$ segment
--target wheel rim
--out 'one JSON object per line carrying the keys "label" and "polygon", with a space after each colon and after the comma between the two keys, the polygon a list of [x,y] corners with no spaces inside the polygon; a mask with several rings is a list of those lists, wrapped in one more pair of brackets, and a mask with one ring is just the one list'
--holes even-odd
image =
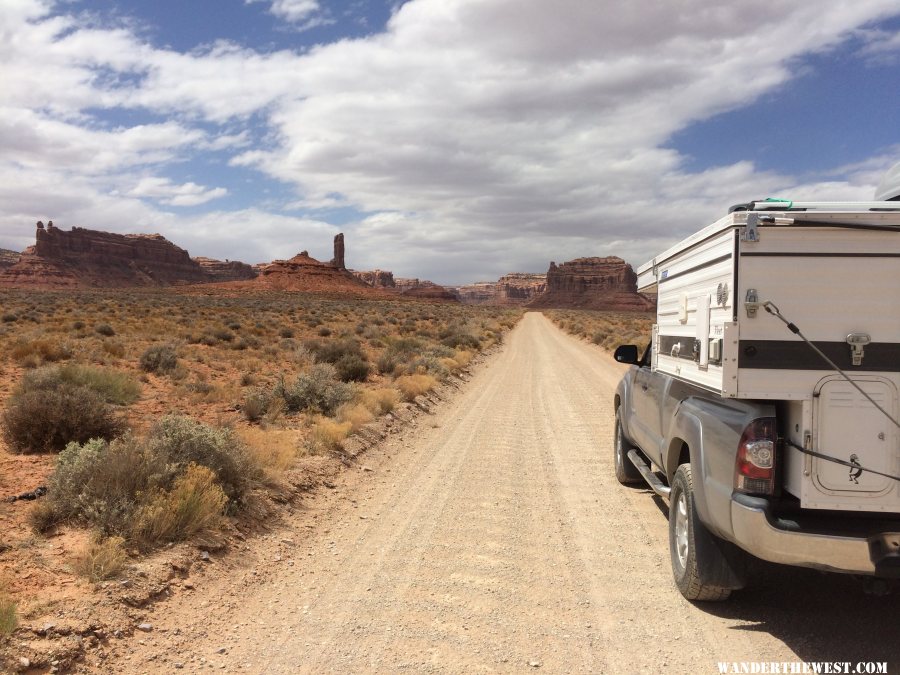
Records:
{"label": "wheel rim", "polygon": [[688,517],[687,500],[684,492],[678,495],[675,506],[675,540],[676,554],[681,568],[686,568],[689,546],[688,529]]}
{"label": "wheel rim", "polygon": [[621,466],[622,462],[622,438],[619,420],[616,418],[615,435],[615,462],[617,467]]}

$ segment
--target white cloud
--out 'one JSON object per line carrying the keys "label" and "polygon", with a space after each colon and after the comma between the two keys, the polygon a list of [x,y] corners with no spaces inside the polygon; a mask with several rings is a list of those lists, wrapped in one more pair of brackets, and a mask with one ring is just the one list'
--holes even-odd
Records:
{"label": "white cloud", "polygon": [[190,182],[182,184],[176,184],[167,178],[155,177],[143,177],[135,187],[128,192],[129,196],[154,198],[164,204],[174,206],[196,206],[224,196],[229,192],[224,188],[210,188]]}
{"label": "white cloud", "polygon": [[[220,189],[166,179],[165,166],[203,152],[223,153],[222,166],[240,172],[252,167],[297,189],[284,209],[356,208],[367,215],[346,226],[353,266],[393,267],[398,276],[430,276],[449,281],[545,268],[549,261],[589,254],[619,254],[636,263],[721,214],[729,204],[777,194],[794,197],[868,198],[896,148],[860,167],[839,167],[819,177],[796,177],[744,162],[689,171],[681,155],[665,146],[676,132],[721,112],[748,105],[788,84],[806,55],[827,51],[863,35],[865,57],[896,52],[896,36],[870,30],[871,22],[899,13],[895,0],[734,0],[726,5],[704,1],[619,0],[608,4],[575,0],[412,0],[396,10],[384,32],[366,39],[341,41],[309,50],[262,52],[223,41],[188,53],[154,47],[126,28],[87,26],[47,1],[11,0],[0,10],[0,76],[4,91],[0,123],[0,169],[27,189],[0,206],[0,235],[10,237],[10,226],[46,203],[64,208],[85,227],[124,226],[109,221],[117,203],[134,218],[127,226],[185,227],[172,240],[225,245],[210,226],[184,221],[143,201],[149,197],[168,207],[215,200]],[[260,209],[234,217],[216,210],[215,222],[238,225],[260,252],[279,248],[283,230],[258,223],[282,221]],[[268,11],[297,25],[321,17],[324,9],[312,0],[273,0]],[[146,113],[152,121],[112,127],[99,122],[96,108]],[[285,227],[318,237],[337,230],[318,221],[289,218]],[[240,257],[245,248],[237,245],[228,257]],[[81,186],[73,191],[55,189],[58,184]],[[265,133],[250,128],[261,118]]]}

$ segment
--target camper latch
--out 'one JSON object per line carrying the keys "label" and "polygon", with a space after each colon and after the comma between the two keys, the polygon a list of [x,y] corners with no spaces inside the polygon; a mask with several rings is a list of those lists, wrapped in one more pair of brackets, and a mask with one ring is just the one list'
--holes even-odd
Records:
{"label": "camper latch", "polygon": [[852,366],[861,366],[864,355],[864,346],[870,343],[871,339],[868,334],[858,333],[852,333],[846,336],[846,341],[851,347]]}
{"label": "camper latch", "polygon": [[741,236],[741,241],[754,242],[759,242],[759,232],[758,228],[759,220],[759,215],[754,212],[748,212],[746,218],[746,226]]}
{"label": "camper latch", "polygon": [[748,318],[755,318],[760,305],[757,290],[752,288],[747,290],[745,301],[745,308]]}

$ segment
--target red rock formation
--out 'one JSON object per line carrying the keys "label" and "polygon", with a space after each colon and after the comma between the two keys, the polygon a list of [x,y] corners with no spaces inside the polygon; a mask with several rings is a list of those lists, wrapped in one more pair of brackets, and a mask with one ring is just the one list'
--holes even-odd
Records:
{"label": "red rock formation", "polygon": [[254,267],[238,261],[222,261],[204,257],[196,257],[192,259],[198,263],[203,270],[208,280],[212,282],[225,282],[255,279],[258,275],[258,271]]}
{"label": "red rock formation", "polygon": [[396,286],[392,271],[376,270],[367,271],[358,271],[350,270],[353,275],[358,279],[369,285],[377,288],[394,289]]}
{"label": "red rock formation", "polygon": [[343,233],[339,233],[334,238],[334,256],[329,264],[340,270],[346,270],[345,263],[345,250],[344,237]]}
{"label": "red rock formation", "polygon": [[546,274],[512,273],[502,277],[496,282],[481,282],[457,288],[460,301],[466,304],[508,305],[523,305],[544,292],[546,288]]}
{"label": "red rock formation", "polygon": [[0,249],[0,270],[8,268],[15,264],[19,259],[21,254],[7,249]]}
{"label": "red rock formation", "polygon": [[530,302],[527,306],[537,308],[549,308],[553,307],[629,311],[654,311],[655,301],[636,292],[636,275],[631,266],[619,257],[592,257],[578,259],[558,265],[551,262],[547,275],[547,287],[544,293]]}
{"label": "red rock formation", "polygon": [[375,292],[372,288],[345,269],[340,269],[331,263],[323,263],[309,256],[306,250],[288,260],[276,260],[261,268],[259,277],[253,283],[259,286],[275,290],[312,291],[317,292],[351,292],[355,294],[364,294],[368,291]]}
{"label": "red rock formation", "polygon": [[74,227],[70,232],[54,227],[51,220],[46,227],[40,221],[37,225],[35,245],[22,254],[18,262],[0,273],[0,286],[25,286],[42,288],[65,287],[100,287],[165,286],[209,281],[200,265],[192,260],[187,252],[157,234],[150,235],[138,234],[121,235]]}

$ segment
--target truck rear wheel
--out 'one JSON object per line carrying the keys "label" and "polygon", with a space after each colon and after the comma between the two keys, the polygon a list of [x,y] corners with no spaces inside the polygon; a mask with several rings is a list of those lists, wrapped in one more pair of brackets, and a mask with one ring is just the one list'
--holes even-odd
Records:
{"label": "truck rear wheel", "polygon": [[615,417],[614,448],[615,474],[617,481],[624,485],[632,485],[642,481],[642,477],[640,473],[627,456],[627,453],[631,446],[625,438],[622,428],[619,409],[617,407]]}
{"label": "truck rear wheel", "polygon": [[[698,557],[697,537],[713,537],[696,515],[694,501],[691,468],[689,464],[683,464],[678,467],[673,479],[670,493],[669,516],[669,533],[671,561],[675,582],[679,590],[686,599],[700,601],[724,601],[731,595],[731,589],[713,585],[702,583],[703,571],[701,565],[727,564],[723,561],[709,560],[701,562]],[[708,547],[715,551],[715,547]]]}

